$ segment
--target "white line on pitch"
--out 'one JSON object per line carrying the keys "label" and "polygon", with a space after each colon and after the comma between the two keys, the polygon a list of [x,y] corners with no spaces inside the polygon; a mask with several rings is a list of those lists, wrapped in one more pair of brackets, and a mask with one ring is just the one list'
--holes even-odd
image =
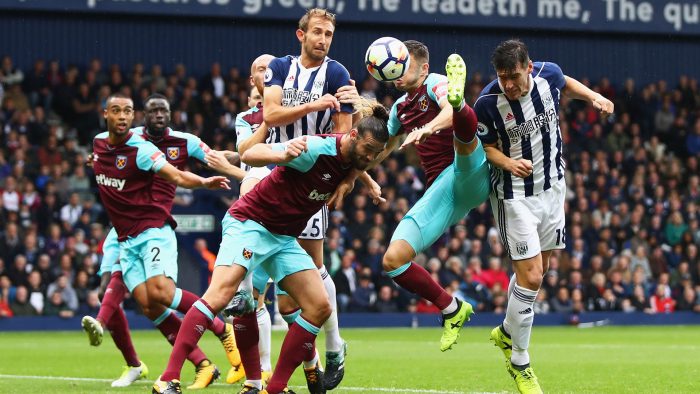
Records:
{"label": "white line on pitch", "polygon": [[[392,388],[378,387],[371,388],[369,387],[344,387],[339,387],[340,390],[350,391],[371,392],[404,393],[437,394],[465,394],[468,392],[424,389]],[[100,382],[110,382],[114,379],[94,378],[72,377],[52,376],[18,375],[0,374],[0,378],[21,379],[35,379],[52,380],[75,381]],[[479,392],[469,392],[469,394],[489,394],[491,393]],[[231,386],[227,384],[215,383],[216,386]],[[150,384],[150,382],[137,382],[140,383],[146,383]],[[302,386],[294,386],[297,387],[304,387]]]}

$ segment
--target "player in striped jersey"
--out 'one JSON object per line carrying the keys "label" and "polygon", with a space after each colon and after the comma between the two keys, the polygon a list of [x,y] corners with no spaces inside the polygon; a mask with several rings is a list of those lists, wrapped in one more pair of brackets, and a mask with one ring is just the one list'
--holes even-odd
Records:
{"label": "player in striped jersey", "polygon": [[[268,127],[274,128],[272,142],[286,142],[296,137],[334,132],[346,133],[352,128],[354,107],[343,99],[344,94],[357,95],[356,88],[351,84],[349,73],[343,65],[327,56],[331,45],[335,28],[335,15],[323,9],[315,8],[307,11],[300,19],[296,35],[301,45],[301,55],[273,59],[269,64],[264,76],[264,120]],[[318,374],[327,390],[336,387],[344,376],[344,359],[346,344],[339,335],[335,286],[323,263],[323,242],[328,224],[328,209],[325,204],[318,213],[312,217],[298,239],[301,247],[311,255],[320,273],[331,303],[333,312],[324,325],[326,336],[326,375],[318,362],[315,371],[306,370],[308,383],[315,379],[308,374]],[[279,303],[280,309],[286,321],[293,322],[299,311],[288,297],[282,297]],[[365,174],[362,179],[365,184],[369,182]]]}
{"label": "player in striped jersey", "polygon": [[532,308],[552,251],[565,248],[565,222],[564,201],[566,190],[564,175],[565,165],[562,153],[562,138],[559,126],[559,101],[562,93],[572,98],[587,101],[604,115],[613,113],[613,103],[574,79],[563,74],[558,65],[550,62],[534,62],[530,60],[525,44],[517,40],[509,40],[500,44],[494,51],[492,59],[498,78],[484,88],[474,107],[478,117],[478,134],[485,148],[487,157],[492,165],[491,180],[492,184],[491,203],[504,246],[511,257],[515,273],[511,279],[506,316],[501,326],[492,329],[491,338],[506,356],[506,367],[522,393],[541,393],[539,384],[530,364],[528,349],[534,313]]}

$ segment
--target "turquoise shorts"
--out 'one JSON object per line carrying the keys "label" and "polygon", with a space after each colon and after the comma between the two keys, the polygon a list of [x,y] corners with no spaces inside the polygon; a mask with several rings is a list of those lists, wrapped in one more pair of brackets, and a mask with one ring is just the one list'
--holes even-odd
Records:
{"label": "turquoise shorts", "polygon": [[119,259],[120,248],[119,246],[118,237],[115,228],[113,227],[108,234],[103,243],[103,255],[98,275],[99,277],[104,273],[112,273],[121,271],[121,267]]}
{"label": "turquoise shorts", "polygon": [[239,221],[227,213],[222,221],[222,239],[215,265],[229,266],[236,264],[246,268],[248,275],[255,272],[259,266],[278,283],[287,276],[305,270],[316,269],[312,259],[299,245],[295,237],[272,233],[254,220]]}
{"label": "turquoise shorts", "polygon": [[153,276],[164,275],[177,282],[178,267],[177,262],[178,257],[177,244],[175,233],[170,225],[166,225],[160,228],[151,228],[135,237],[129,237],[126,241],[120,242],[120,260],[125,284],[130,292],[137,286]]}
{"label": "turquoise shorts", "polygon": [[[263,267],[259,266],[253,270],[253,285],[254,289],[258,291],[259,294],[262,294],[265,290],[265,288],[270,278],[266,270]],[[281,290],[280,286],[275,282],[275,294],[280,295],[288,295],[285,291]]]}
{"label": "turquoise shorts", "polygon": [[483,203],[488,197],[490,189],[489,167],[483,147],[480,141],[477,147],[469,156],[455,154],[455,160],[450,166],[446,167],[418,202],[411,208],[398,225],[390,241],[404,240],[410,244],[416,254],[431,246],[450,226],[458,222],[467,215],[469,211]]}

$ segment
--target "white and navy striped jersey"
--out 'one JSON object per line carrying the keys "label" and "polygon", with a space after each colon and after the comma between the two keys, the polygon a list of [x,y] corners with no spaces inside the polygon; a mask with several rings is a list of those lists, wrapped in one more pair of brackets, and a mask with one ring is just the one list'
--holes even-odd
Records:
{"label": "white and navy striped jersey", "polygon": [[474,106],[478,119],[477,134],[484,144],[495,144],[507,156],[514,159],[527,159],[533,162],[533,174],[523,179],[492,165],[491,175],[492,191],[500,199],[518,199],[538,194],[550,188],[552,184],[564,178],[565,163],[563,158],[562,141],[558,115],[561,92],[566,83],[563,73],[558,65],[550,62],[535,62],[530,79],[530,90],[527,95],[513,101],[507,99],[498,80],[492,82],[484,88]]}
{"label": "white and navy striped jersey", "polygon": [[[307,69],[301,65],[298,56],[285,56],[285,57],[273,59],[268,66],[264,79],[266,87],[279,86],[283,89],[281,106],[291,107],[317,100],[326,94],[335,94],[339,88],[349,84],[350,75],[343,65],[327,57],[325,59],[321,66]],[[333,129],[332,116],[335,111],[329,109],[322,111],[310,113],[291,124],[274,128],[275,130],[272,142],[284,142],[303,135],[312,135],[330,133]],[[353,113],[352,105],[345,104],[340,106],[342,112]]]}

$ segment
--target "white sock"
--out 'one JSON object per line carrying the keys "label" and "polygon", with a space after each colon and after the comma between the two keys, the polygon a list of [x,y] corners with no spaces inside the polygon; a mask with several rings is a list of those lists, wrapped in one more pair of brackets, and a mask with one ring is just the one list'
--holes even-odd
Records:
{"label": "white sock", "polygon": [[454,297],[452,297],[452,301],[451,302],[447,307],[442,310],[442,314],[443,314],[447,315],[456,311],[458,307],[457,299]]}
{"label": "white sock", "polygon": [[507,296],[509,300],[513,292],[514,285],[516,284],[516,275],[514,272],[510,279],[507,295]]}
{"label": "white sock", "polygon": [[319,269],[324,285],[329,297],[329,301],[332,309],[331,314],[323,325],[326,336],[326,351],[331,352],[339,352],[342,347],[343,341],[340,336],[338,323],[336,293],[336,287],[331,277],[324,266]]}
{"label": "white sock", "polygon": [[305,369],[309,369],[315,367],[318,362],[320,357],[317,348],[315,351],[315,354],[312,360],[308,361],[303,361],[303,366]]}
{"label": "white sock", "polygon": [[262,380],[250,380],[246,379],[245,383],[255,386],[257,389],[262,390]]}
{"label": "white sock", "polygon": [[513,352],[512,351],[511,362],[515,365],[524,365],[529,364],[530,360],[527,350],[529,346],[531,331],[534,318],[534,314],[533,305],[538,291],[531,290],[514,284],[513,291],[509,298],[506,312],[506,316],[503,323],[505,330],[511,335]]}
{"label": "white sock", "polygon": [[257,311],[257,319],[259,330],[259,350],[261,367],[263,371],[271,371],[271,361],[270,357],[271,349],[271,321],[270,314],[265,306]]}

